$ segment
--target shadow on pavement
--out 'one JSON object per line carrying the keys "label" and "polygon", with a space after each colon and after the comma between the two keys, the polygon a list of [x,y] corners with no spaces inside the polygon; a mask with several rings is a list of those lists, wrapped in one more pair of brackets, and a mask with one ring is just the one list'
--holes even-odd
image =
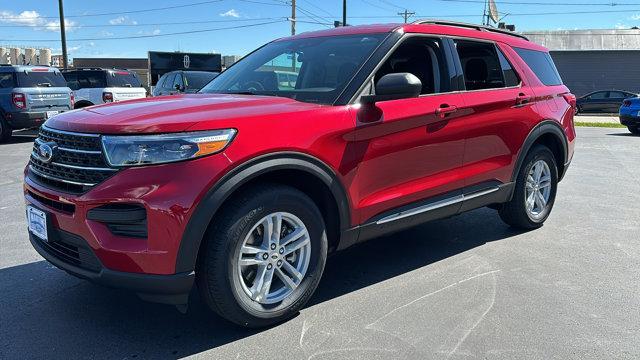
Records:
{"label": "shadow on pavement", "polygon": [[33,142],[37,136],[37,132],[29,131],[23,131],[19,132],[14,132],[13,136],[6,142],[2,144],[16,144],[20,143]]}
{"label": "shadow on pavement", "polygon": [[[0,290],[3,299],[0,314],[0,358],[152,358],[173,359],[195,354],[254,335],[259,331],[238,328],[210,313],[201,302],[195,300],[186,315],[180,314],[173,307],[143,302],[131,293],[98,287],[68,275],[42,261],[0,270]],[[518,233],[504,225],[493,210],[480,209],[454,218],[432,222],[404,232],[370,241],[334,255],[329,258],[321,284],[309,305],[321,303],[466,251],[489,242],[509,238]]]}
{"label": "shadow on pavement", "polygon": [[630,137],[636,137],[640,138],[640,136],[639,135],[635,135],[631,133],[626,130],[622,130],[625,132],[615,133],[610,133],[606,135],[613,136]]}

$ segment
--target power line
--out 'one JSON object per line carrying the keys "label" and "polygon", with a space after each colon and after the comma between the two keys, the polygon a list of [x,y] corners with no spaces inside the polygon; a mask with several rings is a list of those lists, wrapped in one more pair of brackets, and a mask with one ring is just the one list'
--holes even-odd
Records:
{"label": "power line", "polygon": [[[617,3],[613,2],[607,3],[559,3],[539,2],[517,1],[499,1],[498,4],[530,5],[558,6],[623,6],[640,6],[640,3]],[[437,1],[450,2],[473,3],[485,3],[485,0],[439,0]]]}
{"label": "power line", "polygon": [[[85,38],[69,39],[66,41],[104,41],[117,40],[138,39],[162,37],[200,33],[212,32],[217,31],[252,27],[265,25],[279,23],[286,21],[287,20],[282,20],[265,22],[253,24],[241,25],[219,28],[196,30],[178,32],[159,34],[140,35],[134,36],[99,38]],[[0,39],[0,42],[57,42],[60,40],[46,39]]]}
{"label": "power line", "polygon": [[407,23],[409,18],[416,14],[415,12],[410,12],[406,9],[405,8],[404,12],[400,12],[396,14],[404,18],[404,23]]}
{"label": "power line", "polygon": [[[224,0],[211,0],[207,1],[204,1],[193,3],[156,8],[152,8],[126,11],[114,12],[91,14],[66,15],[65,17],[70,18],[93,17],[105,16],[124,15],[138,13],[150,12],[168,10],[202,5],[221,2]],[[14,16],[4,17],[0,17],[0,20],[10,20],[21,19],[21,17]],[[47,19],[57,19],[57,16],[42,16],[38,18]],[[242,1],[251,1],[249,0],[239,0]]]}
{"label": "power line", "polygon": [[[260,18],[234,19],[209,20],[197,21],[170,22],[152,23],[119,24],[110,24],[88,25],[67,25],[66,29],[93,28],[130,27],[158,26],[177,25],[206,24],[211,23],[240,22],[255,21],[266,20],[287,19],[284,17],[264,17]],[[0,25],[0,28],[29,28],[40,27],[39,25]]]}

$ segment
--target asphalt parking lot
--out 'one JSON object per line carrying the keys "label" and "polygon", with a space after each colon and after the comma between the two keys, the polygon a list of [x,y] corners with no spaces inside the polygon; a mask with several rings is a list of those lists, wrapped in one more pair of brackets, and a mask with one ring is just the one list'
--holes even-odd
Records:
{"label": "asphalt parking lot", "polygon": [[444,359],[583,359],[640,358],[640,137],[631,136],[625,129],[579,128],[576,155],[565,179],[561,184],[553,213],[543,228],[530,232],[517,232],[504,225],[493,210],[481,209],[453,218],[434,222],[399,234],[377,239],[330,257],[319,289],[309,305],[292,321],[261,331],[239,329],[210,314],[196,301],[185,316],[172,307],[146,303],[129,293],[98,287],[73,277],[47,264],[30,246],[27,237],[21,188],[22,169],[28,158],[32,137],[24,136],[0,148],[0,359],[46,358],[172,359],[190,356],[219,359]]}

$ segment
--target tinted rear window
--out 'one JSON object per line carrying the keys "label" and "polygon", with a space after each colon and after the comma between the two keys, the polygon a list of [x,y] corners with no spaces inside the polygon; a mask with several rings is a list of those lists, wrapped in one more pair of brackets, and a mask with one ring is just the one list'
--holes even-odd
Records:
{"label": "tinted rear window", "polygon": [[217,76],[217,73],[203,72],[185,72],[184,75],[186,79],[187,85],[190,89],[200,89],[208,83]]}
{"label": "tinted rear window", "polygon": [[113,71],[107,76],[108,82],[108,87],[140,87],[141,83],[137,77],[132,73],[125,71]]}
{"label": "tinted rear window", "polygon": [[57,71],[53,72],[45,71],[40,72],[36,71],[29,71],[25,72],[16,72],[18,85],[20,87],[66,87],[67,85],[65,80],[63,76]]}
{"label": "tinted rear window", "polygon": [[555,85],[561,85],[562,81],[553,62],[549,53],[545,52],[519,48],[514,48],[514,49],[536,75],[542,83],[548,86]]}

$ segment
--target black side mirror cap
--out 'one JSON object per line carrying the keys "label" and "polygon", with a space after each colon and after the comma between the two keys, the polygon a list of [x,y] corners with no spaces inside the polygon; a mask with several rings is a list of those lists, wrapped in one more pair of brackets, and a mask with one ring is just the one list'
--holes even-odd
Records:
{"label": "black side mirror cap", "polygon": [[361,96],[361,102],[367,104],[374,103],[378,101],[394,100],[398,99],[418,97],[422,90],[422,84],[419,78],[412,74],[404,72],[406,73],[393,73],[385,75],[379,79],[375,86],[376,95],[365,95]]}

